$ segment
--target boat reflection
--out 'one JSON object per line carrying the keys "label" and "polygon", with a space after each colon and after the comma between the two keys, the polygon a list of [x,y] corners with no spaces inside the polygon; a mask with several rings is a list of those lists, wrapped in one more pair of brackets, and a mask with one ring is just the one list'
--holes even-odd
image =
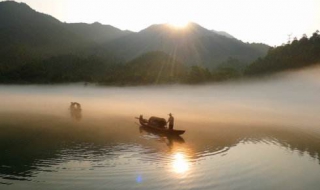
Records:
{"label": "boat reflection", "polygon": [[[169,169],[168,167],[169,172],[174,173],[176,177],[181,177],[185,176],[190,169],[190,162],[191,162],[188,158],[191,156],[187,156],[190,152],[190,148],[189,150],[186,146],[185,141],[181,136],[173,135],[158,134],[152,130],[148,130],[148,128],[141,126],[139,129],[140,134],[143,135],[151,135],[161,142],[165,142],[166,144],[169,148],[169,153],[168,157],[170,160]],[[148,136],[145,137],[148,138]]]}
{"label": "boat reflection", "polygon": [[154,135],[160,139],[161,139],[166,142],[166,143],[169,147],[173,147],[174,143],[178,143],[180,144],[185,143],[185,141],[181,136],[173,135],[160,134],[155,132],[154,131],[142,126],[140,126],[139,131],[141,135],[147,134],[147,135],[151,134]]}
{"label": "boat reflection", "polygon": [[77,121],[80,121],[82,117],[82,109],[80,104],[76,102],[71,102],[69,109],[70,111],[71,118],[72,118]]}

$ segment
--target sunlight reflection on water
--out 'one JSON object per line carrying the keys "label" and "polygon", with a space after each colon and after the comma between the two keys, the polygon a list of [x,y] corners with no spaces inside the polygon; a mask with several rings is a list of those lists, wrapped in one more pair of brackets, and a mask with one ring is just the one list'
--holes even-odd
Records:
{"label": "sunlight reflection on water", "polygon": [[173,159],[172,168],[174,172],[180,174],[184,174],[188,171],[190,166],[189,167],[189,163],[185,157],[182,153],[179,152],[174,154]]}

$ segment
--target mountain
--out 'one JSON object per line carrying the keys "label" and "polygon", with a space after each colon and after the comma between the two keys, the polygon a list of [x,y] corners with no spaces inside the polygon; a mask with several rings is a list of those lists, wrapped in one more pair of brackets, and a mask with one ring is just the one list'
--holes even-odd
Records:
{"label": "mountain", "polygon": [[[85,54],[91,54],[97,52],[102,55],[106,52],[122,59],[128,61],[148,52],[159,51],[163,51],[186,65],[199,65],[210,68],[214,68],[230,58],[237,59],[242,62],[249,63],[256,59],[265,55],[269,47],[263,44],[248,44],[234,38],[226,33],[219,32],[206,29],[195,23],[191,23],[184,29],[179,29],[167,24],[163,24],[153,25],[137,33],[128,31],[123,31],[109,25],[103,25],[99,23],[88,24],[82,23],[63,23],[49,15],[37,12],[24,3],[17,3],[13,1],[0,2],[0,42],[2,45],[0,48],[0,55],[15,55],[8,58],[19,57],[24,61],[28,56],[39,57],[47,57],[77,52],[85,50]],[[20,52],[19,55],[13,53]]]}
{"label": "mountain", "polygon": [[138,57],[129,62],[124,66],[126,73],[125,81],[130,81],[133,83],[157,84],[174,82],[178,82],[186,73],[187,69],[184,65],[165,53],[161,52],[149,52]]}
{"label": "mountain", "polygon": [[110,25],[103,25],[97,22],[96,22],[92,24],[80,23],[75,23],[65,24],[66,29],[67,28],[75,34],[80,37],[90,42],[94,42],[98,44],[103,43],[122,37],[131,33],[133,32],[128,31],[123,31]]}
{"label": "mountain", "polygon": [[77,47],[83,43],[83,39],[82,39],[66,29],[63,23],[52,17],[48,15],[36,12],[27,5],[23,3],[17,3],[13,1],[6,1],[0,3],[0,42],[1,44],[0,51],[10,48],[18,47],[25,47],[29,49],[29,51],[34,50],[33,52],[37,52],[46,53],[52,54],[52,50],[56,53],[61,53],[71,49]]}
{"label": "mountain", "polygon": [[71,24],[63,23],[53,17],[36,11],[32,9],[25,3],[19,3],[12,1],[7,1],[3,2],[0,2],[0,41],[1,44],[0,51],[7,51],[11,48],[15,49],[23,47],[34,53],[46,56],[69,53],[95,44],[104,43],[130,33],[129,31],[123,31],[108,25],[102,25],[98,23],[90,24],[77,23]]}
{"label": "mountain", "polygon": [[229,38],[235,38],[235,37],[226,32],[222,31],[220,31],[210,30],[213,32],[226,37]]}
{"label": "mountain", "polygon": [[234,38],[230,38],[204,28],[196,23],[191,23],[185,28],[176,28],[167,24],[163,24],[153,25],[137,33],[132,33],[130,34],[105,44],[105,49],[119,56],[121,55],[127,61],[131,60],[138,56],[151,51],[162,51],[174,57],[181,62],[187,65],[201,65],[210,68],[214,68],[231,57],[239,60],[248,64],[259,57],[263,57],[267,52],[269,46],[262,44],[248,44]]}
{"label": "mountain", "polygon": [[76,23],[72,24],[63,23],[49,15],[37,12],[24,3],[19,3],[11,1],[0,2],[0,73],[1,73],[13,70],[25,64],[31,63],[36,61],[48,59],[55,56],[73,54],[79,54],[86,59],[86,57],[99,54],[104,60],[114,60],[118,58],[110,58],[111,55],[107,51],[102,52],[96,47],[99,45],[123,36],[129,34],[129,31],[123,31],[108,25],[102,25],[97,23],[89,24]]}
{"label": "mountain", "polygon": [[122,31],[112,26],[98,23],[89,24],[81,23],[63,23],[51,16],[35,11],[26,4],[12,1],[0,2],[0,82],[49,82],[103,81],[114,83],[118,80],[131,81],[138,83],[163,83],[180,81],[187,76],[187,81],[195,81],[199,73],[204,76],[203,80],[211,78],[209,69],[220,67],[224,62],[234,69],[242,68],[257,58],[265,55],[269,47],[263,44],[248,44],[227,35],[227,34],[206,29],[195,23],[191,23],[185,28],[177,28],[167,24],[153,25],[139,32]]}

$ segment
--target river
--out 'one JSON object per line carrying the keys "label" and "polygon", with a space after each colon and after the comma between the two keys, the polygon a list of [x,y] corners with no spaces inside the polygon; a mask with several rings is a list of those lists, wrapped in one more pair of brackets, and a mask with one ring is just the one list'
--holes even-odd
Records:
{"label": "river", "polygon": [[[254,80],[246,80],[194,86],[182,85],[138,87],[110,87],[94,85],[71,84],[67,85],[0,85],[0,189],[140,189],[291,189],[319,189],[320,182],[320,66],[309,69],[275,75]],[[138,122],[135,118],[141,114],[146,118],[153,116],[168,118],[170,112],[175,118],[175,129],[187,130],[181,137],[169,137],[151,133],[139,127]],[[74,113],[69,107],[71,102],[79,102],[82,110]]]}

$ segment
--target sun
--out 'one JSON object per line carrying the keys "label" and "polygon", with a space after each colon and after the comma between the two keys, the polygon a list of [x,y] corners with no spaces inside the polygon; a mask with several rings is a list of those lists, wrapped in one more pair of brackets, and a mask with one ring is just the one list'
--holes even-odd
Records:
{"label": "sun", "polygon": [[177,28],[184,28],[190,23],[187,21],[173,21],[175,22],[170,22],[169,24]]}
{"label": "sun", "polygon": [[177,28],[184,28],[188,26],[186,25],[188,25],[190,21],[183,19],[175,18],[177,19],[173,19],[168,22],[168,24]]}

